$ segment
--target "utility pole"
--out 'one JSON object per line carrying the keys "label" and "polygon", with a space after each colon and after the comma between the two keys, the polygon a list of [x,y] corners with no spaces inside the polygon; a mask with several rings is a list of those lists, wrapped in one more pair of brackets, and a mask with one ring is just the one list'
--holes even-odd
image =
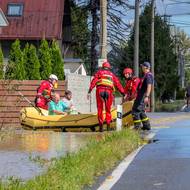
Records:
{"label": "utility pole", "polygon": [[135,0],[135,26],[134,30],[135,34],[134,39],[134,70],[135,76],[137,76],[138,78],[139,74],[139,8],[140,0]]}
{"label": "utility pole", "polygon": [[[154,28],[155,12],[155,0],[152,0],[151,5],[152,10],[151,19],[151,71],[154,77]],[[154,83],[153,86],[151,96],[151,112],[154,112],[155,110],[155,94]]]}
{"label": "utility pole", "polygon": [[103,59],[107,59],[107,0],[100,0],[100,12],[101,22],[100,26],[101,30],[100,35],[100,58]]}

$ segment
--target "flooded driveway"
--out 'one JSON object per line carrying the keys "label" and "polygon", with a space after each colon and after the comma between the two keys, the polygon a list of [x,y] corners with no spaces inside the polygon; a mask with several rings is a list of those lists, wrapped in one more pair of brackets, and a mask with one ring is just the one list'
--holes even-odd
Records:
{"label": "flooded driveway", "polygon": [[[5,178],[13,176],[20,178],[24,180],[31,178],[44,172],[48,165],[40,165],[40,159],[43,159],[49,163],[48,160],[52,160],[50,159],[53,158],[66,155],[68,153],[77,151],[87,143],[90,137],[95,136],[99,137],[102,135],[99,133],[92,133],[88,132],[84,133],[66,133],[46,131],[30,131],[18,130],[20,131],[4,133],[0,132],[0,177]],[[173,114],[165,113],[157,113],[149,114],[152,123],[154,127],[165,128],[163,127],[174,125],[180,126],[183,121],[183,127],[190,126],[190,122],[189,121],[190,115],[185,113],[171,113]]]}
{"label": "flooded driveway", "polygon": [[24,179],[22,180],[28,179],[40,174],[47,168],[40,165],[36,160],[42,159],[45,160],[49,160],[56,157],[62,156],[70,152],[74,152],[78,150],[87,143],[90,136],[97,135],[96,133],[65,133],[45,131],[41,132],[35,131],[25,131],[21,130],[19,131],[13,132],[5,134],[0,134],[1,138],[0,145],[0,177],[4,179],[5,178],[13,176],[19,178]]}

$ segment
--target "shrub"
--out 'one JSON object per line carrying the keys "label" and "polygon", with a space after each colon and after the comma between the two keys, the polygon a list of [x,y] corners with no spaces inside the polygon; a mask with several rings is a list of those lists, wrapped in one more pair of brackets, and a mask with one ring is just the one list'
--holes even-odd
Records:
{"label": "shrub", "polygon": [[29,45],[27,42],[23,51],[23,55],[24,63],[26,74],[26,78],[24,79],[30,79],[30,58],[29,60],[30,54],[29,49]]}
{"label": "shrub", "polygon": [[10,79],[14,79],[23,80],[26,78],[26,74],[24,64],[23,53],[20,47],[20,42],[18,39],[12,44],[9,57],[9,62],[6,73],[6,78]]}
{"label": "shrub", "polygon": [[28,79],[33,80],[39,80],[41,79],[40,74],[40,63],[38,59],[35,46],[31,44],[29,49],[29,53],[30,67],[30,78]]}
{"label": "shrub", "polygon": [[58,43],[55,41],[53,41],[51,47],[51,52],[52,68],[52,73],[58,76],[59,80],[63,80],[64,78],[64,64],[62,56]]}
{"label": "shrub", "polygon": [[3,79],[3,73],[4,75],[3,70],[3,53],[1,47],[0,49],[0,79]]}
{"label": "shrub", "polygon": [[49,48],[48,43],[44,38],[41,42],[40,48],[39,51],[39,55],[40,67],[40,71],[41,79],[47,79],[52,72],[51,56],[51,53]]}

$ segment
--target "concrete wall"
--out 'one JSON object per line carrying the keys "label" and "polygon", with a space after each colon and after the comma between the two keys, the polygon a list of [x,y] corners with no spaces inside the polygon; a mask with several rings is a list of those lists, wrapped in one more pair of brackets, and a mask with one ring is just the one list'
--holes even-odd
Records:
{"label": "concrete wall", "polygon": [[79,112],[83,113],[96,112],[96,101],[95,94],[95,90],[94,88],[91,94],[91,101],[87,100],[87,95],[91,79],[93,78],[89,76],[78,75],[76,74],[68,74],[66,77],[66,89],[72,91],[73,97],[73,101],[76,108]]}
{"label": "concrete wall", "polygon": [[[82,113],[97,112],[96,104],[95,91],[95,87],[93,90],[91,94],[91,103],[88,99],[87,101],[87,94],[90,84],[92,77],[88,76],[84,76],[75,74],[68,74],[66,77],[66,89],[72,91],[73,95],[73,99],[75,106],[78,111]],[[116,105],[121,103],[121,97],[117,97],[119,98],[115,98],[113,104]]]}

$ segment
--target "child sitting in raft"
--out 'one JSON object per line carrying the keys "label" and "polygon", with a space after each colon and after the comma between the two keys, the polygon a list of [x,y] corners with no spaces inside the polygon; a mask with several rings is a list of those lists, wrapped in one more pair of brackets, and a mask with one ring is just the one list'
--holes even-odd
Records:
{"label": "child sitting in raft", "polygon": [[72,92],[70,90],[66,90],[65,93],[65,94],[62,100],[68,107],[67,112],[70,114],[78,114],[78,113],[74,107],[72,97]]}
{"label": "child sitting in raft", "polygon": [[49,102],[48,107],[48,111],[49,111],[48,115],[62,115],[66,116],[67,114],[66,109],[67,111],[68,107],[67,104],[60,100],[60,95],[58,93],[54,93],[52,97],[52,101]]}

